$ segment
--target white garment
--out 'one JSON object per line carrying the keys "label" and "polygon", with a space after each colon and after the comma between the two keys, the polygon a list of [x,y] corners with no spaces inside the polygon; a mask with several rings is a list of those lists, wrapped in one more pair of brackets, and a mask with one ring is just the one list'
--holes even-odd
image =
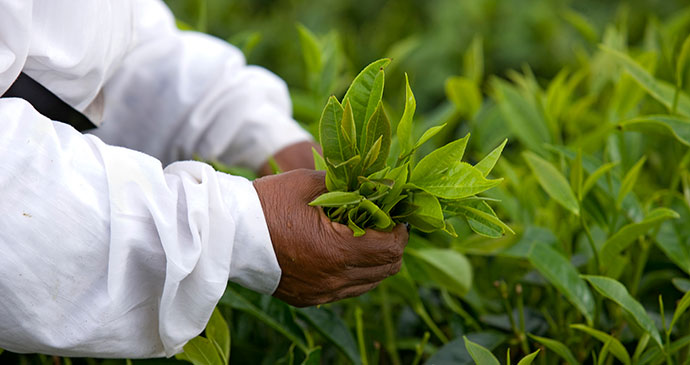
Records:
{"label": "white garment", "polygon": [[207,35],[176,30],[171,12],[158,0],[0,0],[0,95],[6,91],[22,70],[74,107],[95,118],[103,116],[102,126],[91,135],[83,135],[67,125],[46,119],[21,98],[0,98],[0,347],[14,352],[38,352],[68,356],[131,357],[169,356],[180,351],[185,343],[202,331],[229,279],[259,292],[273,293],[281,275],[256,191],[248,180],[219,173],[201,162],[173,162],[196,154],[255,169],[280,148],[310,138],[291,118],[290,102],[285,83],[262,68],[246,66],[240,51]]}

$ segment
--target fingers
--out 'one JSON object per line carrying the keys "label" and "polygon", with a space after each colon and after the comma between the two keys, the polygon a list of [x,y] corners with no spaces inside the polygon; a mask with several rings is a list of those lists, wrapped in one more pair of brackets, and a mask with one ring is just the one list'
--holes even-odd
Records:
{"label": "fingers", "polygon": [[333,224],[341,227],[334,228],[339,231],[338,234],[340,239],[336,241],[340,246],[346,264],[353,267],[375,267],[399,262],[402,258],[403,252],[408,240],[408,234],[406,228],[401,224],[397,225],[391,232],[380,232],[370,229],[367,230],[365,235],[360,237],[353,237],[352,231],[348,227],[337,224]]}

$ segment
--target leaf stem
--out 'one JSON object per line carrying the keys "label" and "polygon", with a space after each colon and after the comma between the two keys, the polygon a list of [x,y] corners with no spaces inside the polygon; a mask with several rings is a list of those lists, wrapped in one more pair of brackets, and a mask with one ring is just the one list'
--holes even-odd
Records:
{"label": "leaf stem", "polygon": [[400,365],[401,361],[395,340],[395,331],[393,325],[387,285],[381,285],[379,290],[384,327],[386,342],[386,349],[390,355],[391,361],[394,365]]}
{"label": "leaf stem", "polygon": [[357,306],[355,309],[356,328],[358,344],[360,352],[360,357],[363,365],[368,365],[368,362],[364,337],[363,322],[362,318],[363,314],[361,307]]}

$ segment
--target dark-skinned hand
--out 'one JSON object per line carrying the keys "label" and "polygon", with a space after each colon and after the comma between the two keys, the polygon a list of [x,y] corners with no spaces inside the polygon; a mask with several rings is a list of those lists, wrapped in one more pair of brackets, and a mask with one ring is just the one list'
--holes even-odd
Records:
{"label": "dark-skinned hand", "polygon": [[292,305],[300,307],[322,304],[360,295],[374,288],[385,278],[398,272],[401,266],[403,251],[408,239],[407,228],[399,224],[390,232],[380,232],[368,229],[362,237],[354,237],[352,232],[347,226],[330,221],[320,208],[308,206],[309,202],[326,191],[325,172],[301,169],[265,177],[253,181],[260,199],[274,248],[282,273],[279,285],[274,296]]}

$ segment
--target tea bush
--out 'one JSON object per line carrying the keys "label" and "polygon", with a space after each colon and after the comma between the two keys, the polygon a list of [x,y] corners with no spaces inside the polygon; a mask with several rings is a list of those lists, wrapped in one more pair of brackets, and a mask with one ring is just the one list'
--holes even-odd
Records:
{"label": "tea bush", "polygon": [[[184,27],[192,27],[224,37],[241,47],[250,61],[269,66],[289,82],[296,118],[317,137],[321,111],[333,94],[340,98],[358,71],[377,58],[391,57],[380,111],[390,116],[391,150],[401,151],[397,121],[405,116],[406,71],[419,108],[408,133],[417,141],[427,130],[446,124],[410,157],[416,161],[440,147],[471,134],[463,159],[474,166],[508,139],[488,178],[504,181],[481,194],[484,214],[506,221],[506,229],[486,220],[445,216],[444,225],[456,235],[412,230],[401,271],[364,296],[318,307],[298,309],[230,283],[205,333],[190,342],[176,359],[148,360],[140,363],[193,363],[368,364],[556,364],[690,364],[690,111],[690,11],[679,1],[584,2],[414,1],[368,2],[238,1],[228,4],[218,1],[169,0]],[[4,353],[0,359],[39,363],[70,362],[66,359]],[[125,363],[87,359],[85,363]]]}

